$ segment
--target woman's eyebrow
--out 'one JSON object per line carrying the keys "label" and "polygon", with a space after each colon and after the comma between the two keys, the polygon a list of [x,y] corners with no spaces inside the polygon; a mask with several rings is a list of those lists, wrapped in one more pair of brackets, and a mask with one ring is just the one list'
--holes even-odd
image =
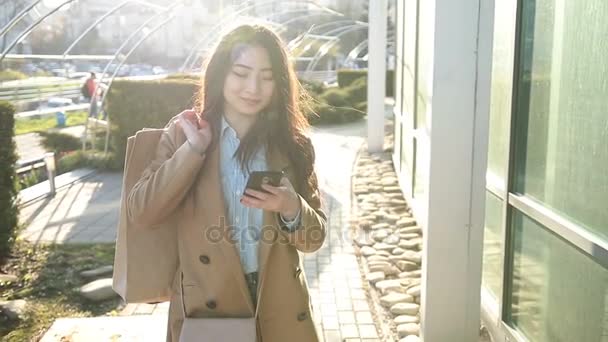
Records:
{"label": "woman's eyebrow", "polygon": [[[249,70],[253,70],[253,68],[249,66],[242,64],[235,64],[232,66],[236,67],[240,67],[245,68]],[[262,68],[261,71],[272,71],[272,68],[268,67],[270,68]]]}

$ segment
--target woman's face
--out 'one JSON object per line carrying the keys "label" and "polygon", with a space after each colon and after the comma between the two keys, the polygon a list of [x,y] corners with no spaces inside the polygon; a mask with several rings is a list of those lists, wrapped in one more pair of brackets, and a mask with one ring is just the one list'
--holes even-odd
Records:
{"label": "woman's face", "polygon": [[236,57],[226,77],[223,92],[225,102],[224,105],[225,110],[234,114],[247,115],[256,115],[270,104],[273,94],[275,86],[269,55],[265,49],[261,47],[252,45],[242,45],[234,48],[233,53]]}

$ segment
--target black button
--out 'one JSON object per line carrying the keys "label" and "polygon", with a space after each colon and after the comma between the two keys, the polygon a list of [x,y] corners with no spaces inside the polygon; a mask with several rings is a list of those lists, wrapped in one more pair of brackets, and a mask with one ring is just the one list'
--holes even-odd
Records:
{"label": "black button", "polygon": [[298,314],[297,319],[299,321],[303,321],[307,319],[308,317],[308,316],[307,312],[302,312]]}
{"label": "black button", "polygon": [[208,256],[206,255],[201,255],[199,258],[200,262],[204,264],[209,264],[210,260]]}
{"label": "black button", "polygon": [[217,305],[215,301],[213,300],[209,300],[208,302],[207,300],[206,306],[210,309],[215,309]]}

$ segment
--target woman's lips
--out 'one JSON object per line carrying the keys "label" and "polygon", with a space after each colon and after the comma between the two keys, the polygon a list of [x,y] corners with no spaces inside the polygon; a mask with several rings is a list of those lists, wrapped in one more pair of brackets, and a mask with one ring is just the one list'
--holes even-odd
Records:
{"label": "woman's lips", "polygon": [[241,98],[244,102],[252,106],[258,105],[261,101],[261,100],[250,99],[242,98]]}

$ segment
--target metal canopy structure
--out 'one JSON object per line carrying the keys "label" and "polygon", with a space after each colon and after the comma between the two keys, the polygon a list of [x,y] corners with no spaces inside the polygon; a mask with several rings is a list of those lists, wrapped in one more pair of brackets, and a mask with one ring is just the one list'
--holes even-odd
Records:
{"label": "metal canopy structure", "polygon": [[[100,82],[105,82],[110,88],[120,69],[137,49],[156,32],[164,28],[175,19],[176,10],[190,4],[189,0],[176,0],[169,5],[155,3],[154,0],[125,0],[100,15],[72,41],[61,55],[14,54],[10,52],[37,28],[63,8],[74,3],[99,3],[105,0],[64,0],[51,7],[45,6],[48,10],[43,14],[39,14],[43,0],[32,0],[24,5],[22,9],[0,29],[0,39],[10,34],[17,35],[0,54],[0,65],[5,60],[23,60],[27,59],[46,60],[88,60],[107,61]],[[347,33],[367,28],[367,23],[345,19],[344,15],[329,8],[319,5],[316,1],[308,0],[286,2],[277,0],[267,0],[254,3],[246,2],[236,7],[196,41],[192,45],[180,69],[181,72],[191,72],[195,70],[195,65],[198,60],[197,56],[208,50],[224,30],[239,22],[262,22],[273,27],[280,33],[285,33],[290,25],[299,21],[314,18],[326,18],[326,21],[318,25],[314,25],[306,32],[289,41],[288,46],[291,51],[307,39],[319,39],[327,41],[320,46],[312,58],[308,57],[307,72],[311,72],[322,58],[328,53],[329,49],[340,42],[340,37]],[[106,55],[72,54],[73,49],[103,21],[125,9],[129,5],[136,5],[150,9],[153,13],[114,50],[113,54]],[[248,16],[252,11],[259,12],[267,6],[278,5],[287,8],[279,12],[268,11],[268,15],[255,17]],[[34,20],[22,31],[17,32],[15,28],[33,13],[38,13],[39,17]],[[351,61],[365,46],[365,39],[352,51],[347,55]],[[105,151],[107,154],[110,130],[110,115],[107,115]],[[108,91],[103,96],[100,104],[102,109]],[[112,69],[112,74],[107,80],[104,75]],[[86,147],[86,131],[83,140],[83,151]],[[292,9],[288,6],[297,6],[297,9]]]}

